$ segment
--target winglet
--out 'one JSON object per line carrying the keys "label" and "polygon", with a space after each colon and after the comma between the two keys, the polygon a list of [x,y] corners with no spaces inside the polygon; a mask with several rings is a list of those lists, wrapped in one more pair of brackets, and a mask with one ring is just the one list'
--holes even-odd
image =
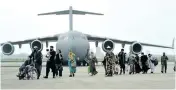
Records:
{"label": "winglet", "polygon": [[175,48],[174,43],[175,45],[175,38],[173,38],[172,46],[173,50]]}

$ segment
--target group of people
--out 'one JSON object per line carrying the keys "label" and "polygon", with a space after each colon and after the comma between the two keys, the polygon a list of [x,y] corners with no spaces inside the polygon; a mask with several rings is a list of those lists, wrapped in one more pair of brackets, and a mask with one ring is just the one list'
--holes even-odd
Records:
{"label": "group of people", "polygon": [[57,77],[59,73],[59,77],[62,77],[63,65],[62,67],[63,62],[62,64],[63,60],[63,58],[61,52],[61,50],[54,51],[54,47],[52,46],[50,46],[50,51],[49,49],[45,50],[47,51],[46,59],[47,57],[46,70],[46,76],[44,76],[44,78],[48,78],[48,76],[51,68],[53,74],[53,78],[55,78],[56,75]]}
{"label": "group of people", "polygon": [[30,53],[32,54],[28,56],[28,58],[22,65],[19,69],[19,72],[17,76],[18,77],[24,78],[26,75],[27,73],[28,75],[27,71],[28,72],[30,66],[34,66],[35,67],[37,71],[36,70],[37,74],[37,79],[39,79],[41,74],[42,64],[42,57],[43,57],[41,52],[39,51],[37,46],[35,46],[32,53]]}
{"label": "group of people", "polygon": [[[129,70],[129,75],[130,74],[133,74],[143,72],[143,74],[146,74],[147,73],[149,69],[151,69],[151,73],[154,73],[155,67],[158,63],[158,60],[150,54],[146,55],[143,53],[141,53],[141,57],[140,58],[138,54],[130,54],[128,58],[126,54],[124,51],[124,49],[120,49],[122,50],[116,55],[112,52],[107,52],[102,62],[105,70],[105,75],[108,76],[112,76],[115,74],[125,74],[125,72]],[[54,51],[54,47],[52,46],[50,46],[50,51],[49,49],[45,50],[47,51],[47,53],[45,57],[47,58],[46,67],[46,76],[44,76],[44,78],[48,78],[48,77],[50,70],[51,69],[53,73],[53,79],[56,76],[62,77],[63,65],[62,67],[63,61],[63,57],[61,53],[61,50]],[[37,72],[37,79],[39,79],[41,74],[42,66],[42,62],[43,56],[41,52],[42,51],[39,51],[37,46],[35,46],[33,51],[26,61],[25,61],[19,69],[18,77],[26,75],[29,68],[29,66],[33,66],[36,68]],[[70,72],[69,78],[70,77],[74,77],[76,72],[76,55],[72,52],[71,48],[68,55],[68,64]],[[88,56],[87,61],[89,65],[88,69],[88,73],[91,73],[92,76],[97,74],[99,72],[97,72],[95,63],[97,63],[98,62],[96,57],[92,51]],[[167,71],[167,65],[168,57],[167,57],[164,52],[162,57],[161,55],[161,63],[162,67],[161,69],[161,73],[166,73]]]}
{"label": "group of people", "polygon": [[[55,78],[55,76],[58,76],[58,73],[61,78],[62,76],[62,71],[63,69],[62,64],[63,58],[60,50],[56,51],[58,52],[56,53],[53,48],[55,47],[51,46],[50,47],[50,51],[49,49],[45,50],[47,51],[46,59],[47,57],[46,68],[46,76],[44,76],[44,78],[48,78],[48,76],[51,68],[53,73],[53,78]],[[37,79],[39,79],[41,74],[42,66],[42,62],[43,56],[41,52],[42,51],[39,51],[37,46],[34,46],[34,48],[31,54],[31,55],[28,56],[28,58],[22,65],[19,69],[19,73],[18,73],[17,77],[23,77],[23,79],[26,75],[28,71],[30,66],[34,66],[35,67],[37,71],[36,70],[37,75]],[[58,72],[59,70],[59,74]]]}
{"label": "group of people", "polygon": [[[116,55],[115,56],[113,52],[107,52],[102,63],[103,63],[105,71],[105,75],[108,76],[112,76],[114,74],[118,74],[118,72],[121,76],[122,72],[124,75],[126,71],[129,71],[129,74],[134,74],[142,72],[144,74],[146,74],[147,73],[149,69],[151,69],[151,73],[154,73],[155,69],[155,66],[159,65],[158,64],[158,60],[153,56],[152,55],[152,54],[145,55],[144,53],[141,53],[141,57],[140,58],[138,54],[130,54],[127,58],[126,52],[125,54],[124,49],[121,49],[121,52],[120,52]],[[167,64],[168,58],[165,54],[164,52],[162,57],[161,55],[161,73],[166,73],[167,71]]]}

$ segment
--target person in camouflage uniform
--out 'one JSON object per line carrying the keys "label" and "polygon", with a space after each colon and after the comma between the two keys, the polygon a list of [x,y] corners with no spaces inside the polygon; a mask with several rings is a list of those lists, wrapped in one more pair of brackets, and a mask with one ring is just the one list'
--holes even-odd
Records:
{"label": "person in camouflage uniform", "polygon": [[164,71],[165,68],[165,73],[167,72],[167,64],[168,58],[165,54],[164,52],[162,57],[161,55],[161,73],[163,73]]}

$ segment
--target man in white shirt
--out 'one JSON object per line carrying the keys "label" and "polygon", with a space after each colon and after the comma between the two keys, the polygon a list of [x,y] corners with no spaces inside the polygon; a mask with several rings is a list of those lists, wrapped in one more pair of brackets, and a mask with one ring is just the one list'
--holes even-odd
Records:
{"label": "man in white shirt", "polygon": [[154,57],[150,54],[148,54],[148,59],[150,70],[151,68],[151,73],[154,73],[154,69],[155,67],[154,63],[155,61]]}

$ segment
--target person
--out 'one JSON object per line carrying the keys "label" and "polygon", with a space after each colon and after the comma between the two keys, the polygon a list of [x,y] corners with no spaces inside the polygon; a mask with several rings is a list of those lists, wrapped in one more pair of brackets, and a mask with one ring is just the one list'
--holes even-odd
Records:
{"label": "person", "polygon": [[[161,73],[165,72],[166,74],[167,70],[167,64],[168,58],[165,54],[165,52],[163,52],[163,56],[161,56]],[[165,70],[165,71],[164,72],[164,70]]]}
{"label": "person", "polygon": [[155,65],[154,64],[155,60],[153,56],[150,54],[148,54],[149,66],[151,70],[151,73],[154,73]]}
{"label": "person", "polygon": [[119,71],[119,67],[118,56],[116,54],[115,58],[116,56],[115,60],[116,58],[115,63],[115,65],[114,74],[118,75]]}
{"label": "person", "polygon": [[56,56],[56,76],[58,76],[58,70],[59,72],[59,77],[62,77],[63,66],[62,65],[63,61],[63,57],[61,53],[61,50],[58,50]]}
{"label": "person", "polygon": [[42,59],[43,57],[41,51],[39,51],[37,46],[34,46],[34,49],[31,55],[31,56],[33,59],[34,65],[35,63],[35,67],[37,70],[37,79],[39,79],[41,74],[42,66]]}
{"label": "person", "polygon": [[173,69],[175,73],[176,70],[176,60],[174,63],[174,68]]}
{"label": "person", "polygon": [[121,53],[120,51],[118,55],[119,59],[120,69],[120,76],[122,72],[122,70],[124,75],[125,73],[125,61],[126,59],[125,58],[124,49],[121,49]]}
{"label": "person", "polygon": [[76,72],[76,62],[75,55],[72,51],[71,49],[68,56],[68,64],[70,72],[69,78],[70,77],[74,77]]}
{"label": "person", "polygon": [[130,55],[128,59],[128,64],[130,68],[129,73],[130,74],[134,74],[135,70],[135,60],[136,62],[135,57],[134,55]]}
{"label": "person", "polygon": [[141,71],[141,69],[139,63],[139,58],[138,54],[135,54],[135,71],[136,73],[140,73]]}
{"label": "person", "polygon": [[97,63],[98,62],[93,52],[91,52],[90,57],[89,64],[90,68],[90,72],[92,76],[97,74],[98,72],[96,70],[95,63]]}
{"label": "person", "polygon": [[126,58],[125,59],[125,71],[128,72],[129,67],[128,62],[128,58],[126,53],[124,53]]}
{"label": "person", "polygon": [[141,54],[141,61],[143,74],[146,74],[148,70],[149,69],[147,65],[148,61],[148,59],[147,55],[144,55],[143,51]]}
{"label": "person", "polygon": [[109,52],[108,54],[109,54],[106,60],[106,76],[113,76],[115,67],[115,56],[113,52]]}
{"label": "person", "polygon": [[50,56],[50,52],[49,49],[46,49],[47,54],[46,55],[47,61],[48,61],[51,55]]}
{"label": "person", "polygon": [[32,62],[31,61],[31,55],[30,57],[29,55],[27,60],[25,60],[25,62],[20,66],[18,74],[15,76],[19,77],[20,75],[24,75],[25,74],[27,70],[25,69],[28,64],[29,66]]}
{"label": "person", "polygon": [[107,52],[102,62],[105,72],[105,75],[107,75],[106,66],[106,62],[109,57],[109,54]]}
{"label": "person", "polygon": [[55,57],[56,53],[53,48],[55,47],[51,46],[50,47],[50,55],[49,59],[46,64],[46,76],[44,76],[44,78],[48,78],[48,75],[50,71],[51,68],[53,73],[53,78],[55,78]]}

